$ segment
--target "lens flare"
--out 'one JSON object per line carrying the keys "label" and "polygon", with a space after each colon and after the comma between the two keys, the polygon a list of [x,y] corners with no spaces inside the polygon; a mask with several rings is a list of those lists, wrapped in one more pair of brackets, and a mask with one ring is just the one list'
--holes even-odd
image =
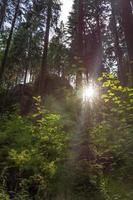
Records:
{"label": "lens flare", "polygon": [[95,87],[91,84],[89,85],[84,87],[83,90],[83,101],[91,101],[95,98],[96,92]]}

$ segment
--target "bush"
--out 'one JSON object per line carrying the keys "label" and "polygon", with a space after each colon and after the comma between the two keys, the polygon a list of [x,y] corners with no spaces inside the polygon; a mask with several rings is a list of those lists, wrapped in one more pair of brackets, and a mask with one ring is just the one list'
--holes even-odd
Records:
{"label": "bush", "polygon": [[1,117],[0,124],[0,160],[1,164],[0,168],[0,172],[5,178],[1,180],[1,185],[4,184],[8,191],[8,194],[15,199],[26,199],[30,197],[37,197],[37,199],[43,199],[50,195],[54,195],[54,191],[56,187],[57,176],[59,168],[65,157],[66,140],[66,136],[63,130],[61,123],[61,119],[59,115],[52,114],[45,110],[40,104],[41,101],[40,98],[35,98],[37,110],[36,113],[33,114],[24,118],[16,114],[9,114]]}

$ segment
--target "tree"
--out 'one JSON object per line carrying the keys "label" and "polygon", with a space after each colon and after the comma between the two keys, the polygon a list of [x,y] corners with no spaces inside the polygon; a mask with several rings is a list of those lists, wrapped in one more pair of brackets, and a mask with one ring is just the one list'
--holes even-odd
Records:
{"label": "tree", "polygon": [[1,8],[0,6],[0,30],[1,30],[5,16],[6,10],[8,4],[8,0],[3,0],[0,4]]}
{"label": "tree", "polygon": [[10,32],[8,37],[6,46],[4,54],[1,65],[0,72],[0,80],[2,78],[5,70],[5,66],[6,64],[9,51],[11,43],[13,33],[15,25],[16,20],[19,12],[19,8],[21,0],[17,0],[16,4],[15,11],[11,26]]}
{"label": "tree", "polygon": [[[31,8],[27,10],[26,14],[22,17],[24,17],[24,22],[21,22],[17,27],[15,32],[14,33],[11,48],[10,47],[9,62],[8,66],[11,70],[6,73],[10,74],[10,77],[14,76],[13,77],[12,82],[16,80],[17,78],[17,84],[20,82],[26,84],[28,77],[28,82],[30,78],[30,80],[35,81],[35,77],[38,72],[40,66],[39,65],[41,61],[41,55],[42,49],[40,45],[42,42],[43,37],[42,33],[41,26],[38,22],[40,20],[36,16],[35,10],[32,6]],[[38,27],[39,28],[41,29],[37,31]],[[36,19],[38,20],[36,22],[35,18]]]}
{"label": "tree", "polygon": [[118,32],[117,27],[116,13],[116,9],[115,2],[114,0],[111,0],[111,4],[112,16],[112,23],[113,33],[115,40],[115,48],[116,54],[118,65],[118,76],[122,83],[124,83],[123,72],[123,66],[122,53],[120,45]]}
{"label": "tree", "polygon": [[130,0],[122,0],[121,4],[119,5],[121,5],[122,19],[122,23],[124,30],[125,35],[125,39],[127,44],[128,53],[130,70],[129,69],[130,77],[130,85],[133,86],[133,17],[131,4]]}
{"label": "tree", "polygon": [[60,8],[60,1],[56,0],[55,1],[53,0],[49,0],[46,5],[47,5],[46,12],[46,25],[45,27],[46,29],[44,33],[44,44],[43,49],[42,60],[41,67],[39,75],[39,93],[42,94],[44,93],[46,81],[46,77],[48,76],[48,68],[47,63],[48,65],[47,60],[48,53],[49,39],[50,29],[51,27],[56,25],[58,20]]}
{"label": "tree", "polygon": [[83,0],[85,1],[74,1],[73,8],[73,10],[69,18],[69,30],[71,42],[71,49],[73,56],[73,63],[77,65],[77,70],[79,74],[78,76],[83,77],[80,75],[85,74],[87,80],[91,78],[101,71],[103,67],[103,53],[102,38],[104,27],[104,19],[106,16],[103,19],[103,14],[104,6],[103,1],[89,1]]}
{"label": "tree", "polygon": [[69,56],[70,58],[69,52],[70,54],[69,49],[66,44],[66,40],[65,42],[67,36],[66,35],[66,31],[63,22],[61,22],[60,27],[56,29],[55,34],[52,38],[50,42],[48,55],[48,59],[49,73],[58,75],[59,76],[64,78],[68,78],[69,74],[71,75],[71,69],[69,67]]}
{"label": "tree", "polygon": [[74,1],[73,6],[73,10],[69,18],[69,30],[68,30],[71,35],[71,52],[73,56],[73,59],[75,56],[75,59],[73,60],[77,66],[76,79],[76,83],[77,87],[81,86],[82,77],[82,73],[81,64],[83,64],[84,46],[84,17],[85,13],[84,6],[84,1],[78,0],[79,1]]}
{"label": "tree", "polygon": [[40,94],[42,94],[44,90],[45,86],[45,83],[47,75],[47,58],[48,52],[49,38],[50,28],[52,13],[52,2],[53,4],[52,0],[49,0],[47,8],[47,14],[46,25],[46,29],[44,39],[44,45],[43,50],[42,61],[40,73],[39,78],[40,79],[39,82],[39,88]]}

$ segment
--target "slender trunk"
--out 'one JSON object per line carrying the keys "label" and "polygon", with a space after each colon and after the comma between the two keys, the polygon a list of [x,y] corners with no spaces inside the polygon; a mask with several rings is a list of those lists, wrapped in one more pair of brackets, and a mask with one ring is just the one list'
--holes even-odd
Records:
{"label": "slender trunk", "polygon": [[115,9],[114,0],[111,0],[112,17],[113,33],[115,41],[115,48],[116,54],[118,65],[118,75],[119,79],[121,82],[121,83],[125,85],[127,83],[123,83],[125,82],[125,78],[127,78],[122,76],[124,75],[125,77],[125,74],[123,74],[123,67],[122,54],[119,42],[119,39],[117,27],[116,22],[117,24],[116,20]]}
{"label": "slender trunk", "polygon": [[43,52],[42,61],[40,73],[39,80],[40,78],[39,83],[39,92],[42,96],[45,89],[46,78],[48,74],[47,65],[47,61],[48,49],[49,41],[50,25],[51,21],[52,9],[52,0],[49,0],[47,12],[46,30],[44,40],[44,45]]}
{"label": "slender trunk", "polygon": [[31,45],[32,37],[32,33],[30,29],[27,31],[29,31],[28,44],[27,43],[28,47],[28,59],[27,57],[28,63],[25,63],[26,68],[25,69],[24,82],[24,87],[26,84],[28,72],[30,70],[31,62]]}
{"label": "slender trunk", "polygon": [[1,67],[0,70],[0,79],[1,79],[4,73],[6,64],[9,51],[12,38],[13,32],[15,25],[15,24],[17,17],[19,9],[20,1],[21,0],[18,0],[17,3],[15,10],[15,12],[12,23],[8,39],[7,40],[6,48],[4,54],[2,61]]}
{"label": "slender trunk", "polygon": [[84,26],[84,11],[83,4],[82,0],[79,0],[78,11],[78,28],[77,26],[78,32],[77,38],[78,40],[78,53],[80,58],[83,59],[83,40]]}
{"label": "slender trunk", "polygon": [[[81,0],[79,0],[78,5],[78,14],[77,19],[78,17],[77,33],[77,50],[78,58],[83,62],[84,59],[82,58],[84,57],[83,54],[84,44],[83,46],[83,41],[84,25],[84,12],[83,1]],[[82,82],[82,71],[79,69],[78,69],[76,77],[76,86],[78,90],[79,88],[80,86],[81,88]],[[80,65],[79,68],[81,67]]]}
{"label": "slender trunk", "polygon": [[133,87],[133,17],[131,5],[130,0],[122,0],[121,6],[122,10],[122,19],[123,25],[125,36],[126,41],[128,50],[129,61],[130,71],[130,81],[129,85]]}
{"label": "slender trunk", "polygon": [[14,87],[18,84],[18,76],[16,76]]}
{"label": "slender trunk", "polygon": [[132,12],[133,10],[133,0],[131,0]]}
{"label": "slender trunk", "polygon": [[104,70],[102,69],[103,67],[102,63],[103,53],[102,41],[101,36],[101,27],[100,12],[100,7],[99,3],[100,4],[99,0],[95,0],[96,8],[96,17],[97,31],[96,30],[97,36],[97,42],[96,40],[97,44],[97,48],[96,51],[95,60],[94,67],[95,67],[93,71],[95,72],[94,76],[101,74],[101,72]]}
{"label": "slender trunk", "polygon": [[28,65],[25,69],[24,80],[24,87],[26,84],[28,71]]}
{"label": "slender trunk", "polygon": [[6,10],[8,0],[3,0],[0,10],[0,31],[1,29],[4,21]]}

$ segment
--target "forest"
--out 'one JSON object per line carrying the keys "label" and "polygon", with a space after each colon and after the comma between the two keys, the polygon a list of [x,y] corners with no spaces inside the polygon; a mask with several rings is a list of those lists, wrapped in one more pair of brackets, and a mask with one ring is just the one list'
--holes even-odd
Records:
{"label": "forest", "polygon": [[71,0],[73,4],[67,18],[67,23],[62,20],[63,13],[62,9],[64,1],[71,2],[67,0],[0,0],[0,200],[133,200],[133,79],[133,0]]}

